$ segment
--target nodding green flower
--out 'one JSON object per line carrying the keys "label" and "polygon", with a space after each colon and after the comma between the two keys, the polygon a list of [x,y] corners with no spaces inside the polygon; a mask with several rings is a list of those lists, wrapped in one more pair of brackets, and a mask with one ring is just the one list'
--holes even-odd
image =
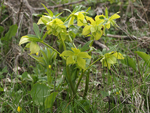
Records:
{"label": "nodding green flower", "polygon": [[91,58],[90,54],[89,56],[87,52],[82,52],[78,49],[76,48],[72,48],[71,47],[72,51],[70,50],[66,50],[59,56],[62,56],[66,58],[66,63],[67,65],[72,64],[76,64],[79,68],[84,69],[85,69],[86,63],[86,59],[85,61],[86,58],[91,59]]}
{"label": "nodding green flower", "polygon": [[20,112],[22,111],[22,108],[19,106],[18,105],[17,111]]}
{"label": "nodding green flower", "polygon": [[115,64],[116,62],[117,64],[117,59],[124,59],[123,55],[121,53],[112,51],[113,52],[107,53],[105,54],[101,60],[103,68],[104,67],[108,67],[109,70],[111,67],[111,65]]}

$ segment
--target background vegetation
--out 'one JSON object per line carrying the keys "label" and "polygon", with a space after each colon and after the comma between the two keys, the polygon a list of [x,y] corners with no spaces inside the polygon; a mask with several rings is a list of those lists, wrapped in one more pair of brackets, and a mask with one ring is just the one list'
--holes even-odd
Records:
{"label": "background vegetation", "polygon": [[[149,88],[150,80],[149,71],[150,73],[149,63],[150,55],[149,57],[150,48],[149,44],[150,40],[150,1],[146,0],[81,0],[77,1],[73,0],[18,0],[0,0],[0,104],[1,102],[0,112],[5,113],[17,112],[28,113],[62,113],[118,113],[149,113],[150,103],[150,95]],[[108,30],[105,31],[107,35],[103,35],[100,39],[93,42],[93,46],[96,50],[91,55],[94,62],[99,57],[96,55],[103,55],[112,51],[116,51],[120,53],[124,56],[124,59],[117,61],[118,63],[114,65],[109,69],[107,67],[103,67],[102,63],[99,61],[92,65],[88,71],[89,77],[88,92],[87,90],[86,98],[82,98],[84,95],[86,76],[82,79],[78,89],[78,94],[80,98],[76,99],[70,92],[72,91],[66,81],[64,69],[62,67],[64,63],[61,58],[57,56],[57,60],[55,60],[55,55],[46,58],[52,58],[53,66],[48,68],[53,68],[52,72],[53,79],[51,84],[48,84],[48,80],[47,76],[48,72],[47,67],[42,65],[38,62],[30,55],[31,49],[24,48],[26,45],[19,46],[19,42],[22,36],[29,34],[37,35],[33,23],[37,23],[40,18],[46,11],[42,4],[42,3],[56,15],[63,12],[59,18],[64,22],[70,14],[67,9],[73,11],[76,6],[81,6],[81,10],[85,11],[90,7],[92,8],[88,12],[87,16],[94,18],[98,15],[105,14],[105,10],[107,6],[109,12],[108,15],[111,16],[117,12],[119,12],[120,18],[116,20],[118,27],[112,27]],[[82,47],[91,39],[82,35],[83,26],[76,29],[71,29],[75,35],[74,42],[76,46],[82,45]],[[55,35],[49,35],[45,38],[45,42],[57,50],[62,52],[59,46],[60,43]],[[44,44],[38,43],[41,48],[43,48],[43,52],[50,51],[52,50],[46,50]],[[44,25],[39,27],[41,32]],[[78,75],[77,79],[82,75]],[[46,100],[47,94],[49,98]],[[46,29],[42,31],[45,33]],[[70,47],[69,43],[67,47]],[[42,52],[41,56],[44,56]],[[72,84],[77,84],[76,82]]]}

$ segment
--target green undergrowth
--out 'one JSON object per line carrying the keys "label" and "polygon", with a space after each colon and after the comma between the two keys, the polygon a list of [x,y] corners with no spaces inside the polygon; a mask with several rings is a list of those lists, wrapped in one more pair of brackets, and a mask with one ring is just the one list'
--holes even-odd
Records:
{"label": "green undergrowth", "polygon": [[[139,40],[127,40],[112,38],[107,36],[107,33],[117,35],[121,32],[116,28],[120,27],[116,23],[115,19],[120,18],[119,14],[115,13],[114,15],[108,16],[108,8],[105,9],[105,15],[99,15],[94,19],[86,15],[91,8],[81,10],[81,7],[76,7],[73,11],[67,10],[71,15],[64,18],[61,17],[61,13],[57,15],[43,5],[47,9],[47,14],[42,15],[38,22],[33,24],[34,35],[29,34],[21,37],[19,44],[24,47],[21,54],[28,50],[28,55],[34,59],[34,64],[27,67],[27,71],[22,71],[18,70],[14,72],[9,71],[10,66],[6,66],[0,70],[0,112],[5,113],[15,113],[19,112],[24,113],[94,113],[120,113],[149,112],[150,105],[149,104],[149,85],[150,78],[149,73],[150,62],[149,64],[150,57],[146,48],[141,48]],[[9,29],[7,33],[3,34],[3,27],[1,27],[1,44],[0,48],[5,47],[4,53],[8,53],[9,49],[8,45],[11,43],[11,38],[16,34],[17,25],[13,25]],[[93,41],[99,41],[106,45],[110,50],[102,49],[102,50],[94,45]],[[90,37],[90,41],[84,43],[84,45],[75,43],[75,38],[83,41],[86,37]],[[23,59],[19,59],[19,63],[25,67],[29,65],[23,63]],[[49,34],[54,40],[50,41],[46,38]],[[42,47],[38,45],[42,42]],[[111,0],[109,1],[113,3],[115,1]],[[126,35],[124,32],[120,35]],[[41,28],[40,24],[44,24]]]}

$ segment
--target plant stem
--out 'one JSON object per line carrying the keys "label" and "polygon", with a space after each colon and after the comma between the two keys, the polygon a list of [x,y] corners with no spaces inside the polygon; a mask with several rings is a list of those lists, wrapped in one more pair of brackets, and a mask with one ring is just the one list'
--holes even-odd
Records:
{"label": "plant stem", "polygon": [[59,35],[63,45],[64,50],[66,50],[66,46],[63,39],[62,39],[61,35]]}
{"label": "plant stem", "polygon": [[89,80],[89,76],[90,70],[88,70],[88,73],[86,77],[86,83],[84,93],[83,98],[85,99],[86,96],[88,91]]}
{"label": "plant stem", "polygon": [[82,69],[82,71],[81,75],[77,83],[75,90],[77,92],[78,87],[80,83],[84,73]]}
{"label": "plant stem", "polygon": [[102,59],[102,57],[99,58],[87,67],[84,71],[85,72],[87,70],[94,64],[98,61]]}
{"label": "plant stem", "polygon": [[58,54],[60,55],[60,53],[55,49],[46,43],[42,41],[40,42],[42,43],[50,48]]}
{"label": "plant stem", "polygon": [[70,75],[69,68],[70,67],[66,66],[66,71],[67,75],[66,73],[67,76],[66,76],[70,85],[70,87],[73,93],[73,96],[77,95],[76,94],[76,92],[73,86],[72,81]]}

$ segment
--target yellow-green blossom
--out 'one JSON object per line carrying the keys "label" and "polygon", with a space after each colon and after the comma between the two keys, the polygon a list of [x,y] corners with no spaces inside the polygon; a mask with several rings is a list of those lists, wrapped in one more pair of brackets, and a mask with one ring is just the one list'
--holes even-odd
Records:
{"label": "yellow-green blossom", "polygon": [[108,67],[109,70],[111,67],[111,65],[115,64],[116,62],[117,64],[117,59],[124,59],[123,55],[121,53],[112,51],[113,52],[107,53],[105,54],[101,60],[103,68],[104,67]]}
{"label": "yellow-green blossom", "polygon": [[85,69],[86,62],[85,58],[91,59],[89,58],[91,58],[90,54],[89,56],[87,52],[82,52],[78,49],[76,48],[72,48],[71,47],[72,51],[71,50],[67,50],[63,52],[60,56],[66,57],[66,63],[67,65],[72,64],[77,64],[78,67],[82,69]]}

